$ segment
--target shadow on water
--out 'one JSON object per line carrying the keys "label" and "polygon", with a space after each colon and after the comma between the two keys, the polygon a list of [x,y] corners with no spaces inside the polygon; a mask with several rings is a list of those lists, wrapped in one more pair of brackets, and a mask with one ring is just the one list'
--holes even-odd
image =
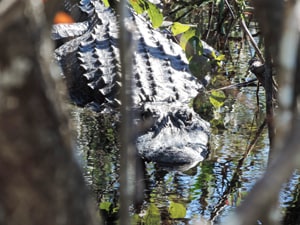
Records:
{"label": "shadow on water", "polygon": [[[244,158],[248,146],[254,138],[256,132],[264,121],[264,106],[262,100],[259,106],[260,111],[258,111],[256,100],[256,87],[245,87],[235,91],[234,97],[228,101],[220,112],[224,119],[224,127],[220,129],[214,129],[210,142],[210,152],[209,157],[195,167],[183,172],[163,170],[153,163],[145,163],[144,180],[144,200],[141,204],[133,206],[131,210],[134,224],[198,224],[202,221],[208,221],[212,224],[218,224],[231,212],[237,207],[266,168],[269,148],[266,129],[262,130],[252,151]],[[118,129],[114,115],[107,116],[99,115],[84,109],[74,107],[71,111],[77,138],[78,154],[84,168],[84,173],[89,186],[95,195],[100,211],[107,224],[116,224],[118,219],[119,199],[119,149],[117,137]],[[299,176],[295,173],[293,178],[282,191],[281,200],[282,211],[288,211],[284,224],[299,224],[299,217],[294,216],[300,207],[299,188],[298,182]],[[237,61],[229,65],[232,71],[236,73],[234,79],[244,79],[248,74],[248,61],[252,55],[244,48]],[[261,88],[259,94],[262,99],[265,92]],[[295,223],[290,222],[293,218]]]}

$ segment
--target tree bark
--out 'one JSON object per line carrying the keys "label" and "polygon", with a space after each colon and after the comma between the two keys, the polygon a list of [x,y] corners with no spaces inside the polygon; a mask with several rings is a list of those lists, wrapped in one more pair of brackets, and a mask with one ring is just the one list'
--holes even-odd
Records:
{"label": "tree bark", "polygon": [[98,224],[96,211],[92,206],[80,169],[73,155],[68,123],[59,103],[59,99],[55,91],[55,84],[49,72],[54,68],[50,68],[52,47],[45,31],[47,27],[42,8],[42,1],[32,0],[23,1],[9,0],[2,0],[0,4],[0,47],[1,51],[0,58],[0,182],[0,223],[9,225],[16,224],[30,225],[51,224]]}

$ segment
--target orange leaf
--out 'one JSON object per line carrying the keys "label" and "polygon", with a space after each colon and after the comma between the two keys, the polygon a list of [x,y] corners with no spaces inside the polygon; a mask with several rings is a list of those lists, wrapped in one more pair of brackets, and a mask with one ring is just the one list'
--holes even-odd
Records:
{"label": "orange leaf", "polygon": [[75,22],[73,18],[68,14],[62,11],[58,11],[60,12],[57,12],[53,20],[54,25],[55,24],[66,23],[73,23]]}

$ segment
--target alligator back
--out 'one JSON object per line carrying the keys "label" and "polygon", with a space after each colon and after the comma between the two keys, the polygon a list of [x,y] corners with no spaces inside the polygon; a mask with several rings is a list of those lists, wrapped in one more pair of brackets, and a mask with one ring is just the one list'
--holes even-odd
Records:
{"label": "alligator back", "polygon": [[[192,99],[204,87],[189,71],[186,57],[180,46],[167,34],[154,29],[144,18],[131,11],[127,22],[134,27],[133,35],[136,45],[133,60],[132,88],[133,92],[133,103],[135,110],[140,113],[140,118],[151,118],[154,122],[152,126],[137,138],[137,147],[141,156],[148,160],[166,164],[182,164],[199,162],[207,152],[206,147],[209,134],[209,124],[205,121],[188,106]],[[71,99],[80,106],[92,106],[100,111],[118,108],[120,102],[118,97],[121,75],[118,42],[119,31],[116,13],[110,8],[106,8],[99,0],[81,0],[79,7],[86,20],[80,23],[69,25],[59,25],[54,28],[54,36],[68,41],[56,50],[56,56],[62,67],[68,86]]]}

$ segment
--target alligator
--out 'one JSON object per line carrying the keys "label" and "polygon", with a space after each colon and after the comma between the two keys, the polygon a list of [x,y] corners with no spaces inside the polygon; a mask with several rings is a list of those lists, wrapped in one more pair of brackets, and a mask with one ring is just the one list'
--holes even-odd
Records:
{"label": "alligator", "polygon": [[[190,73],[186,56],[182,49],[168,32],[154,29],[145,17],[137,14],[129,7],[130,14],[128,20],[135,28],[133,35],[136,45],[133,60],[132,86],[134,111],[138,112],[140,120],[153,120],[152,125],[137,137],[136,144],[140,156],[146,160],[165,165],[181,165],[188,164],[193,165],[203,160],[208,154],[207,145],[210,133],[210,125],[197,114],[190,105],[193,98],[204,88],[202,83]],[[119,29],[117,15],[114,9],[106,6],[99,0],[82,0],[71,8],[77,7],[78,22],[73,24],[62,24],[54,25],[52,32],[52,38],[64,42],[55,51],[55,56],[61,67],[67,84],[71,100],[80,106],[90,107],[99,112],[103,113],[118,109],[121,103],[118,97],[121,75],[118,42]]]}

